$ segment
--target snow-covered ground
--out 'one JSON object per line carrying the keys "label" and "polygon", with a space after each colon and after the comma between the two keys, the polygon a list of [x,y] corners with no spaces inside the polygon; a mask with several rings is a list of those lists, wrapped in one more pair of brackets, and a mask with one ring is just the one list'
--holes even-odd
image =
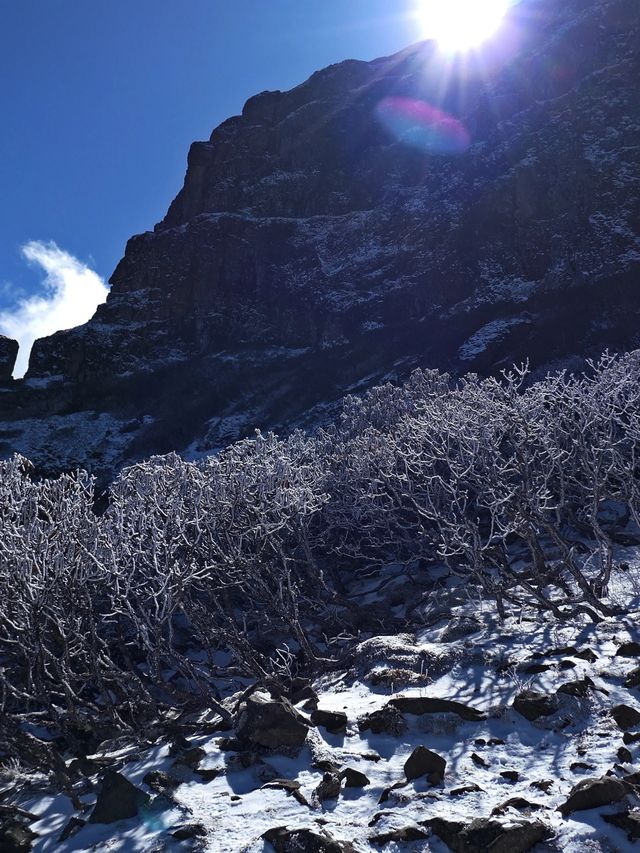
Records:
{"label": "snow-covered ground", "polygon": [[[345,712],[349,720],[345,734],[329,734],[323,727],[312,727],[301,752],[259,750],[249,759],[219,741],[232,731],[190,737],[191,743],[207,751],[198,768],[221,771],[207,783],[185,768],[171,804],[141,810],[138,818],[108,825],[88,824],[64,843],[57,840],[71,815],[79,816],[66,795],[38,794],[25,788],[20,807],[41,816],[30,828],[39,836],[32,849],[37,853],[89,850],[140,851],[189,849],[193,841],[178,842],[170,835],[177,827],[196,822],[207,829],[198,849],[218,853],[272,851],[262,834],[273,827],[307,827],[324,832],[362,852],[380,849],[376,836],[413,826],[435,817],[466,821],[487,816],[511,798],[523,798],[517,805],[502,808],[502,820],[521,817],[542,822],[549,829],[550,839],[530,849],[542,851],[623,851],[635,849],[625,832],[605,822],[601,815],[639,804],[632,792],[624,802],[563,816],[558,809],[578,781],[611,773],[620,778],[640,770],[640,742],[626,744],[630,754],[620,753],[624,735],[609,711],[621,703],[640,710],[639,688],[624,687],[625,677],[640,664],[640,659],[615,654],[623,643],[640,640],[640,552],[622,548],[611,590],[612,603],[628,603],[627,617],[565,624],[528,612],[500,623],[490,605],[469,599],[453,606],[451,615],[414,633],[365,638],[356,649],[350,670],[326,675],[314,685],[321,709]],[[361,732],[356,722],[399,696],[419,696],[454,700],[482,712],[483,720],[467,721],[452,713],[404,714],[408,728],[399,734]],[[177,773],[167,740],[150,747],[122,746],[108,753],[114,765],[132,783],[149,793],[142,779],[151,769]],[[558,711],[531,723],[512,707],[515,695],[528,688],[552,697],[561,685],[589,678],[592,682],[583,697],[560,693]],[[387,792],[392,785],[403,780],[405,760],[421,744],[447,760],[443,783],[431,785],[423,777]],[[370,780],[366,788],[343,788],[338,798],[318,802],[314,795],[327,763],[360,771]],[[450,848],[433,836],[410,842],[386,842],[385,851],[445,851]],[[389,583],[378,592],[364,585],[356,592],[364,608],[389,593]],[[297,799],[281,788],[263,786],[275,778],[298,781],[302,798]],[[79,797],[90,809],[99,785]],[[225,685],[229,694],[240,691],[245,683],[231,680]]]}

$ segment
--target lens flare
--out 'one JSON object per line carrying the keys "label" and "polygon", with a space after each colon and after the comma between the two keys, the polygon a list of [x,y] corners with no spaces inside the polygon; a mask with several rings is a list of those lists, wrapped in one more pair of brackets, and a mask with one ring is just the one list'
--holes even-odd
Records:
{"label": "lens flare", "polygon": [[425,37],[435,39],[443,50],[454,52],[463,52],[476,47],[489,38],[498,28],[507,11],[509,4],[508,0],[420,0],[419,13]]}
{"label": "lens flare", "polygon": [[470,136],[465,126],[459,120],[436,107],[421,101],[403,97],[387,97],[378,104],[376,111],[379,121],[397,140],[417,149],[434,154],[460,154],[470,146]]}

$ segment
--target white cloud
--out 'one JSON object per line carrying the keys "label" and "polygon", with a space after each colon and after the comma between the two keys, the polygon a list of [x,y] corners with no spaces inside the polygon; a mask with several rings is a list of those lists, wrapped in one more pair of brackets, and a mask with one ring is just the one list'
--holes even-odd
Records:
{"label": "white cloud", "polygon": [[109,290],[100,276],[72,255],[59,248],[55,242],[30,241],[21,247],[21,253],[29,263],[40,267],[46,275],[42,283],[43,293],[20,299],[15,308],[0,313],[0,333],[19,341],[20,347],[14,375],[19,378],[27,371],[30,350],[35,339],[50,335],[59,330],[72,328],[85,322],[92,316],[99,304],[105,301]]}

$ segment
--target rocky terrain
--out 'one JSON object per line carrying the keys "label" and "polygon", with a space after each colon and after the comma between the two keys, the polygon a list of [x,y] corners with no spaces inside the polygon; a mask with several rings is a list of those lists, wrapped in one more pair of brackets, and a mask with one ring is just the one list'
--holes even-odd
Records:
{"label": "rocky terrain", "polygon": [[347,667],[327,673],[313,682],[292,678],[288,695],[271,694],[228,672],[217,680],[231,724],[214,713],[177,715],[172,733],[149,731],[147,741],[101,740],[99,733],[78,733],[78,740],[51,744],[66,751],[64,767],[69,780],[64,793],[58,793],[44,777],[3,774],[0,849],[44,851],[103,850],[139,851],[186,850],[257,853],[363,853],[377,850],[535,853],[633,850],[640,837],[640,637],[638,633],[640,564],[637,549],[620,549],[620,566],[611,585],[610,602],[630,604],[628,617],[575,625],[516,613],[499,625],[491,608],[467,597],[463,586],[446,577],[437,594],[423,600],[416,632],[384,634],[375,631],[377,605],[386,608],[388,625],[404,618],[417,594],[410,577],[396,566],[374,584],[359,581],[349,592],[353,605],[372,615],[360,638],[350,649]]}
{"label": "rocky terrain", "polygon": [[[290,92],[264,92],[191,148],[184,186],[155,230],[132,238],[112,278],[109,298],[86,325],[35,342],[26,380],[10,381],[16,346],[0,340],[0,454],[22,452],[47,473],[80,464],[108,479],[123,463],[175,449],[197,458],[258,427],[283,429],[322,421],[345,392],[406,375],[416,365],[490,374],[527,357],[538,373],[551,366],[577,366],[585,355],[638,346],[638,283],[640,206],[638,17],[636,0],[526,0],[513,9],[502,33],[472,62],[451,63],[428,42],[374,62],[347,61],[323,70]],[[458,128],[456,139],[392,134],[384,109],[411,101],[448,117],[436,130]]]}

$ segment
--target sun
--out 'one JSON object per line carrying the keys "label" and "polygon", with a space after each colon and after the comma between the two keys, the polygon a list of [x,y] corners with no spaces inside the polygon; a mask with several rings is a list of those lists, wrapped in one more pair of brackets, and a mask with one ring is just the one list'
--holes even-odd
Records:
{"label": "sun", "polygon": [[419,15],[425,37],[436,40],[442,49],[452,52],[464,52],[476,47],[491,36],[499,27],[509,5],[508,0],[419,0]]}

